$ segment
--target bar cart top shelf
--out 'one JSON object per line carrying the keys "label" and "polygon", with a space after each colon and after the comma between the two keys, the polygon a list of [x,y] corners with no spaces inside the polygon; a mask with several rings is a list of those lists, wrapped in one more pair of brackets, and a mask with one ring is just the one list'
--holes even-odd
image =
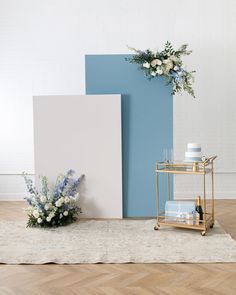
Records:
{"label": "bar cart top shelf", "polygon": [[160,172],[176,174],[198,174],[202,175],[203,174],[207,174],[212,172],[212,166],[210,165],[217,157],[218,156],[214,156],[210,157],[205,159],[207,160],[200,162],[187,162],[183,161],[165,162],[158,162],[158,167],[155,172]]}

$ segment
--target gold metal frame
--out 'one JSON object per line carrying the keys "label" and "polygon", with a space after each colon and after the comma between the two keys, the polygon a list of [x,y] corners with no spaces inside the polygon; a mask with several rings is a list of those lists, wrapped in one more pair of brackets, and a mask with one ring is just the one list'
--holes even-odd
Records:
{"label": "gold metal frame", "polygon": [[[214,161],[218,156],[214,156],[207,158],[204,162],[192,163],[180,162],[182,161],[172,163],[164,162],[156,163],[156,195],[157,217],[156,224],[154,228],[155,230],[159,229],[160,225],[167,225],[176,227],[187,228],[191,229],[200,230],[202,235],[204,236],[209,228],[212,228],[214,225],[214,208],[215,204],[214,199]],[[169,217],[165,216],[165,212],[160,212],[159,207],[159,173],[167,173],[168,193],[168,200],[170,200],[170,174],[186,174],[203,175],[203,207],[204,215],[203,220],[199,220],[199,224],[188,224],[186,219],[174,217],[175,220],[171,220],[173,217]],[[211,213],[207,213],[206,196],[206,175],[211,173]]]}

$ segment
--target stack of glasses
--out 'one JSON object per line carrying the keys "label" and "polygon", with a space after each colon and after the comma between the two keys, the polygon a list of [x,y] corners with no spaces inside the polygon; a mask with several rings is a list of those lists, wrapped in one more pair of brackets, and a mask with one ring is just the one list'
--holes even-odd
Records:
{"label": "stack of glasses", "polygon": [[185,223],[192,225],[199,225],[199,214],[196,210],[196,203],[193,201],[167,201],[165,205],[165,214],[167,221],[171,222],[172,221],[176,222]]}

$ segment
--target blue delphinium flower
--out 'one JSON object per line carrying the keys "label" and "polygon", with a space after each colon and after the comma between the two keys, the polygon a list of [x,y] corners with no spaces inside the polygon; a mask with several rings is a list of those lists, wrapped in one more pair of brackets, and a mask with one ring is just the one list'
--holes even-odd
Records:
{"label": "blue delphinium flower", "polygon": [[170,72],[171,77],[175,78],[174,79],[178,77],[178,75],[176,71],[172,70]]}
{"label": "blue delphinium flower", "polygon": [[171,72],[170,70],[170,75],[177,83],[181,84],[183,83],[183,79],[182,78],[183,72],[181,71],[175,72],[177,71],[172,70]]}
{"label": "blue delphinium flower", "polygon": [[33,181],[29,178],[28,178],[26,173],[23,173],[24,180],[26,184],[27,190],[30,194],[31,196],[29,197],[25,197],[25,198],[29,205],[32,205],[32,195],[33,196],[37,197],[39,194],[37,190],[33,184]]}
{"label": "blue delphinium flower", "polygon": [[72,178],[72,177],[75,172],[74,170],[69,170],[66,174],[56,185],[54,191],[54,200],[57,200],[60,196],[62,194],[66,195],[73,196],[77,193],[77,189],[79,184],[84,176],[83,174],[79,179],[76,180]]}
{"label": "blue delphinium flower", "polygon": [[75,174],[75,171],[71,169],[67,171],[66,175],[67,177],[72,176]]}
{"label": "blue delphinium flower", "polygon": [[48,185],[48,180],[46,176],[40,176],[41,181],[42,185],[42,189],[41,190],[42,195],[46,196],[47,198],[49,190]]}
{"label": "blue delphinium flower", "polygon": [[67,194],[70,196],[75,196],[76,192],[77,194],[77,189],[80,183],[84,177],[84,175],[81,175],[81,177],[75,180],[73,179],[69,179],[68,183]]}
{"label": "blue delphinium flower", "polygon": [[56,185],[54,189],[54,192],[53,197],[54,195],[54,200],[57,200],[59,198],[63,191],[68,181],[68,177],[64,176]]}

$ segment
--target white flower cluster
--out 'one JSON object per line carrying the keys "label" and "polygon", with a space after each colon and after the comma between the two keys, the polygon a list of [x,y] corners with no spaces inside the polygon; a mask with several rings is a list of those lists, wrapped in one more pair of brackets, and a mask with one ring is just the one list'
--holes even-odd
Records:
{"label": "white flower cluster", "polygon": [[60,207],[60,220],[64,216],[68,216],[69,213],[68,210],[63,210],[63,204],[70,204],[78,202],[79,194],[77,192],[75,196],[63,196],[58,199],[55,203],[55,205],[53,205],[53,200],[43,195],[38,196],[38,198],[40,202],[43,206],[43,208],[38,208],[37,204],[37,200],[35,197],[31,199],[33,200],[32,206],[28,207],[27,211],[30,214],[35,218],[37,219],[37,224],[41,224],[45,219],[49,224],[55,216]]}
{"label": "white flower cluster", "polygon": [[178,70],[177,68],[175,69],[175,65],[174,64],[179,62],[178,58],[176,56],[172,55],[169,56],[169,57],[163,60],[157,59],[159,58],[155,58],[149,63],[150,62],[146,62],[142,64],[143,68],[150,69],[152,70],[151,73],[151,74],[154,78],[157,75],[168,75],[170,71],[170,70],[174,69],[174,70]]}

